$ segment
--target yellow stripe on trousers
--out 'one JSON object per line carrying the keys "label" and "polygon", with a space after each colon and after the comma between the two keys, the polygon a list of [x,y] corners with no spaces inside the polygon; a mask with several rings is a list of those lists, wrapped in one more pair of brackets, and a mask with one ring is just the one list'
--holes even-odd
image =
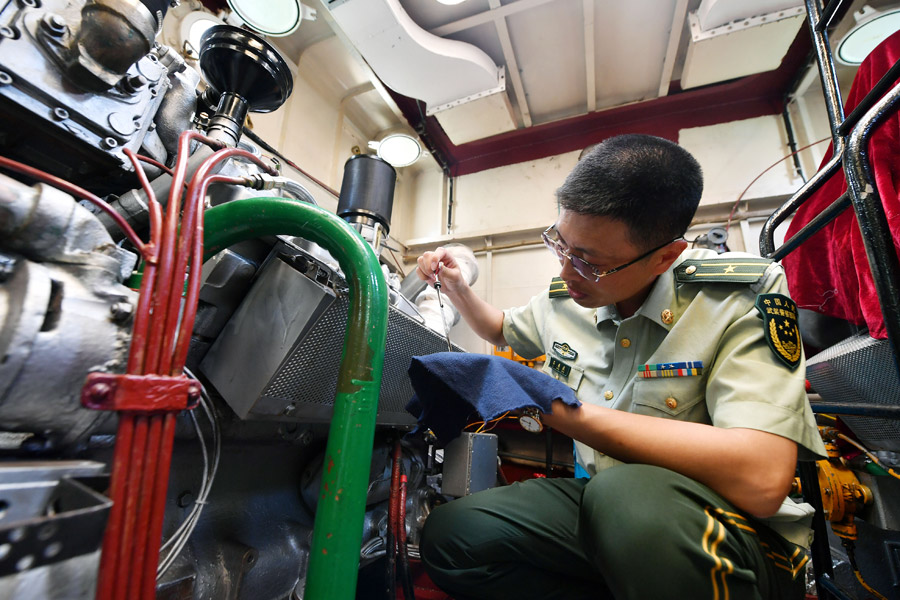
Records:
{"label": "yellow stripe on trousers", "polygon": [[726,576],[734,572],[734,567],[732,562],[726,558],[718,556],[717,552],[719,544],[725,539],[725,526],[715,518],[712,507],[705,507],[705,513],[707,517],[707,524],[702,541],[702,550],[713,558],[714,564],[710,571],[713,594],[713,600],[729,600],[729,593]]}

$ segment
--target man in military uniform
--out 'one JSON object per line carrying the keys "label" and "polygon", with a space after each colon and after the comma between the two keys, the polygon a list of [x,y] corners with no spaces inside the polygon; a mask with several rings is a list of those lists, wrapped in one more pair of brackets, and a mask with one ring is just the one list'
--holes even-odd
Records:
{"label": "man in military uniform", "polygon": [[562,268],[558,281],[523,307],[501,311],[480,300],[459,276],[453,259],[439,248],[418,258],[418,275],[431,283],[440,264],[443,290],[473,329],[492,344],[510,346],[524,358],[547,353],[546,372],[570,386],[584,405],[574,408],[555,401],[552,412],[534,417],[576,440],[577,478],[537,479],[481,492],[437,507],[426,521],[420,549],[431,578],[456,598],[630,598],[644,600],[666,598],[802,598],[807,527],[786,523],[776,533],[769,517],[786,512],[800,513],[787,497],[798,460],[810,460],[825,454],[804,392],[804,366],[794,305],[787,296],[782,269],[769,261],[738,253],[719,256],[708,250],[688,250],[684,236],[703,192],[700,167],[691,155],[672,142],[643,134],[608,138],[584,156],[557,192],[560,218],[543,234],[545,244],[558,255]]}

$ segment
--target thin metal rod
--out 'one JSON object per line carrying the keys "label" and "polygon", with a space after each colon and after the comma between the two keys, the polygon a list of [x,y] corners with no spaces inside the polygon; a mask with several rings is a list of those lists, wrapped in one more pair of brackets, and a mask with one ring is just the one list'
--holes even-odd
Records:
{"label": "thin metal rod", "polygon": [[834,16],[843,3],[843,0],[829,0],[823,10],[820,19],[816,22],[815,29],[818,32],[825,32],[826,28],[829,27]]}
{"label": "thin metal rod", "polygon": [[851,206],[851,201],[849,196],[846,192],[825,209],[817,215],[780,246],[778,250],[769,254],[765,256],[774,260],[780,260],[800,245],[830,222],[838,215]]}
{"label": "thin metal rod", "polygon": [[776,228],[796,211],[806,201],[832,176],[837,172],[841,165],[841,155],[833,155],[827,164],[820,169],[784,204],[773,212],[763,226],[760,238],[760,252],[762,256],[771,257],[775,251],[774,236]]}

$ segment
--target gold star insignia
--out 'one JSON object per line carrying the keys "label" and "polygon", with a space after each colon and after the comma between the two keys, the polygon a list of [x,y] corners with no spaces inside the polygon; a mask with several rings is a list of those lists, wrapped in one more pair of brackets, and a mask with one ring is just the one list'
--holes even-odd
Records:
{"label": "gold star insignia", "polygon": [[724,271],[724,273],[734,273],[735,271],[735,266],[733,265],[729,265]]}

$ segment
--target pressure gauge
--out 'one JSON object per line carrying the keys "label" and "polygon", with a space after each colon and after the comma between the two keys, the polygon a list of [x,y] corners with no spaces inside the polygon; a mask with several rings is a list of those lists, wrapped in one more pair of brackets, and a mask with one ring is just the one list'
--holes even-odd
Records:
{"label": "pressure gauge", "polygon": [[519,418],[520,425],[527,431],[533,433],[540,433],[543,429],[539,410],[532,407],[528,407],[523,410]]}

